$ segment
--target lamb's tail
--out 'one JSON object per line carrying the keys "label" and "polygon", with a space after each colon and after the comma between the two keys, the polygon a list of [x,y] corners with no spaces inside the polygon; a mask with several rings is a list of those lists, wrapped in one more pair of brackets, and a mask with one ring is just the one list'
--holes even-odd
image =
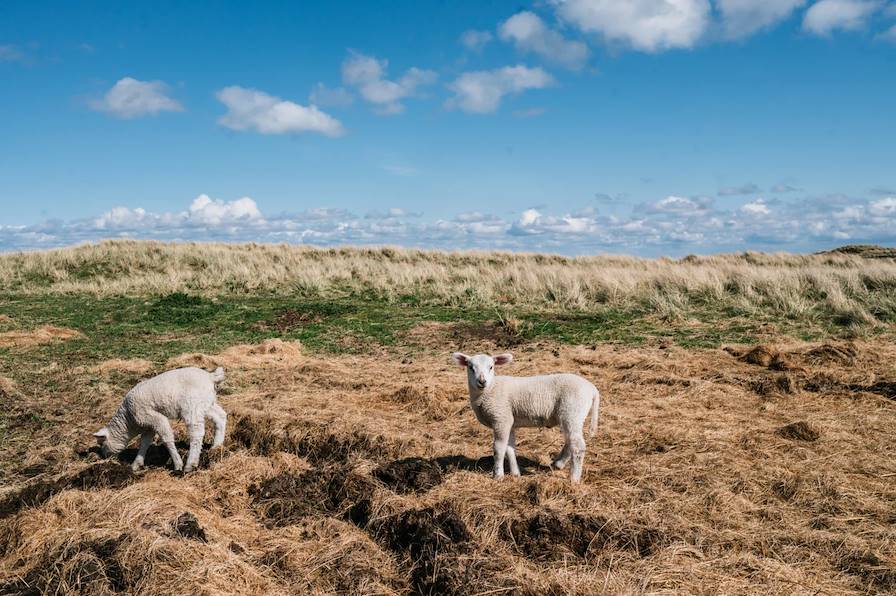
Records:
{"label": "lamb's tail", "polygon": [[214,372],[210,373],[214,383],[218,383],[224,380],[225,376],[224,370],[222,367],[218,367]]}
{"label": "lamb's tail", "polygon": [[599,418],[599,412],[600,396],[599,392],[595,387],[594,396],[591,409],[590,420],[589,437],[593,437],[597,430]]}

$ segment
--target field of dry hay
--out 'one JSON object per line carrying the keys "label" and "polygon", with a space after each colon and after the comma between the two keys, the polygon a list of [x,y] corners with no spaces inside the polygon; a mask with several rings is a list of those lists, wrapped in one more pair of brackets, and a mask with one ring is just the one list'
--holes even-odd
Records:
{"label": "field of dry hay", "polygon": [[[288,340],[233,346],[216,354],[183,354],[165,365],[226,366],[220,401],[231,416],[224,448],[204,455],[200,470],[184,478],[170,471],[161,447],[150,452],[148,471],[135,476],[125,464],[98,461],[88,435],[113,412],[128,384],[165,367],[141,360],[121,359],[69,370],[72,398],[54,413],[64,423],[34,429],[31,444],[6,444],[2,457],[21,458],[20,477],[0,495],[0,593],[285,594],[522,594],[715,593],[834,594],[896,592],[896,346],[881,339],[811,343],[771,339],[766,345],[687,350],[671,344],[570,346],[547,342],[518,344],[509,374],[572,370],[592,380],[603,394],[600,429],[589,445],[582,485],[571,487],[564,474],[544,467],[562,443],[557,429],[521,430],[518,447],[525,475],[496,482],[490,478],[490,433],[469,412],[463,372],[449,365],[444,345],[471,351],[503,348],[481,338],[465,340],[449,323],[411,330],[405,347],[354,355],[318,355]],[[7,380],[0,385],[17,417],[28,415],[29,393]]]}

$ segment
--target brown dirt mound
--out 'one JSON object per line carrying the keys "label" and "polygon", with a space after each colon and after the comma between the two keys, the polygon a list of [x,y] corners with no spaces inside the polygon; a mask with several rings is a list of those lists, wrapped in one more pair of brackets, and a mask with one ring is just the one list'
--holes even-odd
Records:
{"label": "brown dirt mound", "polygon": [[782,426],[776,430],[776,434],[787,439],[805,441],[816,441],[820,436],[820,432],[812,426],[807,421],[798,421]]}
{"label": "brown dirt mound", "polygon": [[53,480],[41,480],[33,482],[18,490],[8,493],[0,503],[0,519],[13,515],[23,508],[37,506],[45,502],[59,492],[70,489],[87,490],[103,488],[121,488],[135,481],[136,477],[130,467],[114,461],[109,461],[91,465],[76,473]]}
{"label": "brown dirt mound", "polygon": [[740,360],[747,363],[768,368],[772,370],[782,371],[797,370],[801,369],[798,365],[794,363],[790,355],[772,347],[764,345],[758,345],[750,349],[746,350],[740,347],[729,346],[724,348],[725,351],[731,354]]}
{"label": "brown dirt mound", "polygon": [[666,543],[666,538],[660,530],[646,525],[636,525],[617,522],[604,517],[578,514],[563,514],[551,511],[541,511],[530,517],[515,519],[505,526],[503,534],[518,551],[533,560],[563,560],[571,554],[586,559],[591,551],[597,552],[609,545],[632,552],[641,557],[648,557]]}
{"label": "brown dirt mound", "polygon": [[195,515],[189,512],[183,512],[172,522],[172,529],[176,535],[189,539],[196,540],[204,543],[208,542],[205,530],[201,526]]}
{"label": "brown dirt mound", "polygon": [[24,330],[15,330],[0,333],[0,347],[31,347],[44,344],[84,337],[79,331],[66,328],[51,326],[43,326],[30,331]]}
{"label": "brown dirt mound", "polygon": [[21,595],[42,594],[114,594],[128,591],[128,586],[136,585],[137,578],[127,577],[120,562],[128,540],[127,534],[122,534],[116,537],[110,537],[67,542],[54,551],[43,553],[42,564],[36,566],[24,577],[14,579],[0,584],[0,594],[17,594]]}
{"label": "brown dirt mound", "polygon": [[373,471],[373,476],[388,486],[394,491],[401,494],[426,491],[441,483],[443,479],[440,467],[432,461],[420,458],[406,458],[383,465]]}
{"label": "brown dirt mound", "polygon": [[465,523],[453,509],[428,508],[408,510],[379,522],[374,530],[374,535],[391,550],[406,557],[406,565],[410,567],[411,586],[415,594],[433,594],[460,595],[510,592],[508,568],[510,563],[490,553],[484,553],[479,549]]}
{"label": "brown dirt mound", "polygon": [[272,528],[296,524],[307,516],[322,515],[333,515],[363,526],[369,518],[370,500],[375,488],[372,481],[344,466],[335,466],[327,468],[311,470],[300,474],[284,473],[249,487],[248,491],[259,514]]}

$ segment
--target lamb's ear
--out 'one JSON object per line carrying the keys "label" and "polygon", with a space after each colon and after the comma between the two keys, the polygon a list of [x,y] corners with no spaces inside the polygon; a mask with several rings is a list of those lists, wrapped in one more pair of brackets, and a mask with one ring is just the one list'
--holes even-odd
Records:
{"label": "lamb's ear", "polygon": [[503,365],[508,364],[512,362],[513,358],[512,354],[508,353],[504,353],[499,355],[493,356],[493,358],[495,365]]}
{"label": "lamb's ear", "polygon": [[104,427],[92,435],[97,439],[97,445],[103,445],[107,439],[109,434],[108,428]]}
{"label": "lamb's ear", "polygon": [[468,366],[469,356],[459,352],[456,352],[451,355],[453,361],[459,366],[464,367]]}

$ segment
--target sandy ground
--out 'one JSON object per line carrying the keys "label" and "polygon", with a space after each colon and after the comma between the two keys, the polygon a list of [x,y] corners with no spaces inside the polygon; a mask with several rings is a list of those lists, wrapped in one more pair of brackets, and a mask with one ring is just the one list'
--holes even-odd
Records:
{"label": "sandy ground", "polygon": [[[32,446],[11,445],[3,455],[23,462],[0,497],[0,593],[405,594],[793,593],[820,594],[895,592],[896,584],[896,346],[880,341],[827,344],[787,342],[694,351],[663,344],[642,347],[517,344],[507,375],[571,370],[591,379],[602,393],[599,431],[589,442],[582,485],[570,486],[565,474],[545,468],[562,443],[558,429],[523,429],[517,436],[524,476],[496,481],[490,478],[490,433],[469,412],[464,373],[452,365],[438,346],[457,345],[469,352],[500,349],[482,336],[466,340],[455,329],[430,327],[409,333],[408,349],[357,356],[313,356],[294,343],[271,340],[257,346],[235,346],[216,355],[184,354],[166,364],[227,368],[219,399],[230,415],[226,446],[204,455],[200,470],[184,478],[173,472],[161,447],[150,451],[149,470],[137,475],[118,461],[101,462],[90,448],[90,434],[111,415],[121,398],[121,378],[136,380],[158,371],[146,361],[117,360],[75,370],[71,402],[59,407],[57,424],[35,430]],[[8,379],[0,385],[24,413],[35,405]]]}

